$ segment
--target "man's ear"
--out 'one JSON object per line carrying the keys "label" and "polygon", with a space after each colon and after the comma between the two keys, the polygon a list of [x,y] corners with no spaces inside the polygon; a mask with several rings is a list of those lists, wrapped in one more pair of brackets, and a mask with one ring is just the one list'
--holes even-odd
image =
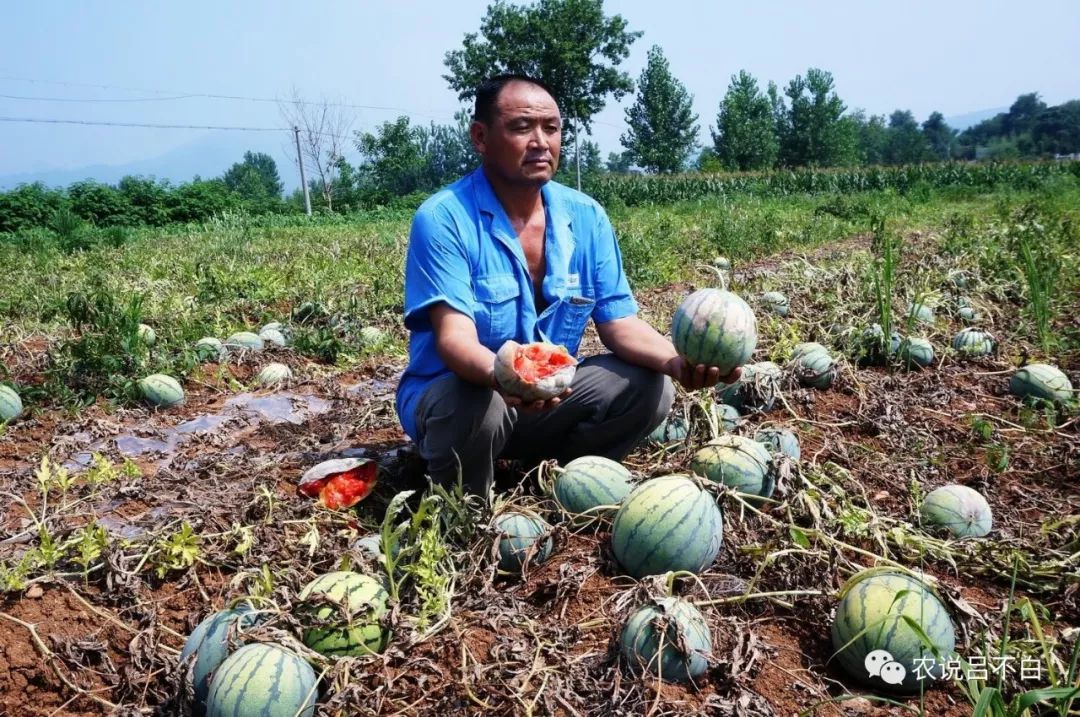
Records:
{"label": "man's ear", "polygon": [[473,121],[470,126],[470,137],[476,152],[482,156],[484,155],[486,148],[486,136],[489,128],[483,123],[478,121]]}

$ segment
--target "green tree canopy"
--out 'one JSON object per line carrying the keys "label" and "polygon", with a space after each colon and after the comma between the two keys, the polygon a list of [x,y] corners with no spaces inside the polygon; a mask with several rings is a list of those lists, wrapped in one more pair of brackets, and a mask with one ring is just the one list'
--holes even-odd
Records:
{"label": "green tree canopy", "polygon": [[888,140],[885,152],[885,163],[894,165],[918,163],[924,161],[928,158],[929,152],[926,139],[920,130],[919,126],[912,113],[907,110],[896,110],[890,115],[888,131]]}
{"label": "green tree canopy", "polygon": [[467,33],[461,49],[447,52],[444,62],[450,73],[443,76],[462,101],[472,100],[478,85],[487,78],[501,73],[517,73],[539,78],[550,86],[564,116],[571,118],[588,132],[591,128],[591,118],[604,107],[606,96],[611,94],[616,101],[634,90],[632,79],[616,68],[629,54],[629,47],[642,33],[627,31],[627,21],[618,15],[605,17],[601,0],[543,0],[533,5],[519,6],[496,0],[487,10],[479,33]]}
{"label": "green tree canopy", "polygon": [[653,46],[649,51],[647,64],[639,79],[637,99],[626,111],[627,131],[619,140],[632,160],[642,168],[657,172],[673,172],[682,169],[697,144],[697,117],[692,110],[693,98],[682,84],[671,74],[669,64],[659,46]]}
{"label": "green tree canopy", "polygon": [[724,98],[720,103],[716,129],[712,134],[715,155],[726,169],[745,171],[769,168],[775,163],[779,149],[774,109],[770,98],[760,91],[756,79],[744,70],[737,75],[733,75]]}
{"label": "green tree canopy", "polygon": [[249,151],[245,153],[242,161],[234,164],[225,173],[222,178],[225,186],[246,201],[261,208],[280,200],[283,188],[274,159],[265,153]]}
{"label": "green tree canopy", "polygon": [[627,173],[630,169],[633,163],[632,159],[628,155],[626,151],[617,153],[615,152],[609,152],[606,162],[606,171],[614,173]]}
{"label": "green tree canopy", "polygon": [[[787,166],[827,166],[848,164],[857,160],[857,128],[853,123],[840,121],[846,108],[835,91],[832,73],[812,67],[805,77],[798,75],[790,81],[784,93],[788,99],[784,121],[781,126],[780,145],[780,162]],[[776,97],[773,107],[784,108],[783,99]]]}
{"label": "green tree canopy", "polygon": [[952,146],[956,132],[946,122],[942,113],[934,111],[922,125],[922,130],[929,152],[934,160],[943,161],[950,159],[952,155]]}

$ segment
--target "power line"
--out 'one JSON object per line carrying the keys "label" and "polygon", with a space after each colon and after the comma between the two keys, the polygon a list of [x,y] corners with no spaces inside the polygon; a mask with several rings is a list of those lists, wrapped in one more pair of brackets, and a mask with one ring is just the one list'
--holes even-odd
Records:
{"label": "power line", "polygon": [[167,101],[191,98],[193,95],[181,95],[161,97],[127,98],[67,98],[23,96],[0,94],[0,99],[7,99],[25,101],[40,101],[57,102],[80,103],[122,103],[156,101]]}
{"label": "power line", "polygon": [[[0,122],[42,123],[49,124],[74,124],[79,125],[148,128],[163,129],[191,129],[262,132],[282,132],[291,131],[291,128],[279,127],[254,127],[211,125],[194,125],[101,121],[41,118],[12,117],[0,116]],[[341,139],[349,139],[349,137],[325,132],[308,132],[312,134]]]}

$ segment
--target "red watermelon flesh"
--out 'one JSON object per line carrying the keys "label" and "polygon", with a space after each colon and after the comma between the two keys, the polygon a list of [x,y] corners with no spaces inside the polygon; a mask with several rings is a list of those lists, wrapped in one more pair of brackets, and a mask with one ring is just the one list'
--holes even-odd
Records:
{"label": "red watermelon flesh", "polygon": [[346,509],[352,507],[369,495],[375,486],[377,467],[374,462],[367,462],[349,470],[338,473],[330,474],[323,478],[303,483],[299,486],[299,490],[308,497],[317,497],[326,508],[333,510]]}
{"label": "red watermelon flesh", "polygon": [[547,400],[563,393],[573,380],[577,362],[563,346],[544,342],[538,342],[521,345],[509,340],[496,353],[495,372],[498,382],[507,393],[518,396],[527,401]]}

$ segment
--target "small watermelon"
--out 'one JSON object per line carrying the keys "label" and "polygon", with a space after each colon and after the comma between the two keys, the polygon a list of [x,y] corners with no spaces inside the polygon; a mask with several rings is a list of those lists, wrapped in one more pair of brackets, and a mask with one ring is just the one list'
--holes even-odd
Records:
{"label": "small watermelon", "polygon": [[933,324],[934,320],[934,313],[932,308],[926,304],[922,303],[912,303],[908,308],[905,317],[909,319],[914,319],[915,322],[923,324]]}
{"label": "small watermelon", "polygon": [[932,344],[926,338],[914,337],[909,337],[902,340],[898,350],[898,357],[903,365],[909,369],[930,367],[934,360],[934,352]]}
{"label": "small watermelon", "polygon": [[24,408],[19,394],[13,389],[0,383],[0,423],[13,421],[22,415]]}
{"label": "small watermelon", "polygon": [[705,288],[690,294],[680,305],[673,316],[671,332],[673,346],[683,358],[691,364],[718,367],[721,375],[726,376],[734,369],[746,363],[756,347],[758,338],[756,317],[745,301],[733,293],[721,289]]}
{"label": "small watermelon", "polygon": [[[850,677],[873,688],[888,692],[905,693],[917,692],[920,686],[929,687],[933,681],[930,675],[940,678],[945,662],[952,657],[955,649],[955,629],[946,609],[938,597],[920,580],[904,572],[879,569],[872,569],[856,574],[841,589],[840,598],[831,632],[834,657]],[[882,650],[903,667],[905,675],[900,684],[891,684],[877,675],[870,674],[867,667],[879,656],[871,654]],[[904,618],[905,616],[920,626],[934,648],[927,646]]]}
{"label": "small watermelon", "polygon": [[565,347],[544,342],[522,344],[509,340],[502,345],[496,355],[494,370],[496,379],[504,391],[529,403],[548,400],[564,393],[571,385],[576,369],[577,362],[567,351]]}
{"label": "small watermelon", "polygon": [[792,350],[791,360],[795,361],[803,356],[815,353],[829,353],[827,348],[818,342],[803,342],[795,345]]}
{"label": "small watermelon", "polygon": [[900,348],[901,336],[893,330],[886,346],[884,331],[880,324],[874,323],[863,331],[857,344],[860,364],[884,364],[888,357],[894,356]]}
{"label": "small watermelon", "polygon": [[982,317],[977,313],[976,309],[970,306],[966,306],[958,309],[957,316],[964,322],[969,324],[978,322]]}
{"label": "small watermelon", "polygon": [[266,324],[260,328],[259,333],[267,331],[276,331],[285,334],[287,331],[286,327],[280,321],[273,321]]}
{"label": "small watermelon", "polygon": [[733,383],[716,385],[716,394],[718,400],[743,412],[756,411],[766,412],[772,410],[777,399],[781,394],[781,383],[783,374],[778,364],[768,361],[744,365],[739,380]]}
{"label": "small watermelon", "polygon": [[699,677],[706,671],[712,652],[711,634],[704,616],[693,604],[676,597],[666,597],[654,600],[636,610],[625,624],[620,635],[620,653],[631,671],[637,674],[646,673],[674,682],[683,682]]}
{"label": "small watermelon", "polygon": [[227,359],[229,354],[228,350],[219,339],[212,337],[206,337],[197,341],[195,345],[195,352],[200,361],[223,361]]}
{"label": "small watermelon", "polygon": [[264,349],[265,343],[263,339],[258,335],[254,333],[245,331],[241,331],[233,334],[226,339],[225,344],[226,348],[232,350],[241,350],[260,351]]}
{"label": "small watermelon", "polygon": [[274,329],[264,329],[257,335],[263,340],[264,345],[269,344],[278,347],[284,347],[288,344],[286,337],[280,330]]}
{"label": "small watermelon", "polygon": [[[577,528],[603,518],[610,518],[630,490],[631,473],[621,464],[608,458],[596,456],[582,456],[571,461],[559,472],[554,485],[554,495],[561,508],[570,515],[572,524]],[[601,506],[615,506],[602,512],[595,510]]]}
{"label": "small watermelon", "polygon": [[314,717],[318,695],[317,676],[308,662],[287,649],[273,643],[251,643],[240,648],[226,659],[212,676],[207,703],[207,717]]}
{"label": "small watermelon", "polygon": [[957,269],[948,271],[946,280],[953,289],[962,290],[968,288],[973,285],[973,280],[971,276],[968,272]]}
{"label": "small watermelon", "polygon": [[801,457],[801,450],[798,438],[792,431],[783,428],[773,427],[759,429],[754,435],[754,440],[763,445],[773,454],[783,454],[795,461],[799,461]]}
{"label": "small watermelon", "polygon": [[179,663],[186,679],[190,666],[190,677],[194,695],[192,710],[193,717],[205,717],[211,676],[230,653],[228,641],[231,632],[233,636],[257,622],[257,616],[249,605],[241,604],[237,608],[224,610],[212,614],[197,625],[186,641],[179,658]]}
{"label": "small watermelon", "polygon": [[990,333],[969,327],[961,330],[953,339],[952,346],[961,358],[970,359],[984,357],[993,353],[995,346],[995,339]]}
{"label": "small watermelon", "polygon": [[137,383],[146,401],[156,407],[169,407],[181,404],[185,398],[184,391],[175,378],[162,374],[153,374],[142,379]]}
{"label": "small watermelon", "polygon": [[942,528],[958,538],[973,537],[983,537],[991,531],[993,522],[991,509],[985,498],[972,488],[956,484],[952,484],[935,489],[926,496],[920,508],[920,516],[924,526]]}
{"label": "small watermelon", "polygon": [[837,373],[837,369],[832,358],[823,346],[818,350],[811,350],[800,354],[792,360],[790,368],[794,375],[802,385],[824,390],[831,386]]}
{"label": "small watermelon", "polygon": [[286,382],[292,379],[293,375],[291,369],[285,364],[275,362],[267,365],[262,369],[256,377],[256,381],[259,385],[266,386],[270,386]]}
{"label": "small watermelon", "polygon": [[541,564],[550,556],[553,546],[551,535],[551,526],[538,516],[515,511],[507,511],[495,517],[493,526],[499,535],[499,569],[508,573],[520,573],[525,566]]}
{"label": "small watermelon", "polygon": [[780,316],[787,316],[790,311],[789,302],[787,297],[783,293],[775,291],[771,291],[763,294],[761,300],[764,307],[768,310]]}
{"label": "small watermelon", "polygon": [[1009,380],[1009,392],[1029,402],[1036,403],[1042,401],[1054,403],[1063,403],[1071,399],[1074,394],[1074,389],[1068,377],[1057,367],[1047,364],[1036,363],[1025,366],[1017,370]]}
{"label": "small watermelon", "polygon": [[724,435],[711,441],[693,456],[690,467],[693,472],[712,481],[733,488],[740,493],[767,498],[771,497],[775,486],[775,474],[771,457],[762,444],[742,436]]}
{"label": "small watermelon", "polygon": [[664,445],[684,441],[689,434],[689,427],[686,421],[682,416],[673,415],[664,419],[657,428],[652,431],[647,438],[648,441],[655,444]]}
{"label": "small watermelon", "polygon": [[636,578],[682,570],[698,573],[712,564],[720,550],[723,534],[721,513],[713,496],[688,477],[681,475],[669,475],[651,479],[637,486],[624,500],[614,519],[611,538],[612,551],[617,561],[628,574]]}
{"label": "small watermelon", "polygon": [[717,403],[713,405],[718,429],[723,432],[733,432],[737,427],[741,418],[739,411],[732,406],[722,403]]}
{"label": "small watermelon", "polygon": [[156,344],[156,333],[152,327],[146,324],[139,324],[137,330],[139,338],[146,346],[151,347]]}
{"label": "small watermelon", "polygon": [[313,650],[327,656],[359,656],[381,652],[389,640],[389,630],[380,623],[387,610],[388,594],[382,582],[368,575],[345,571],[335,571],[320,576],[308,584],[299,595],[300,602],[294,613],[304,626],[303,642]]}
{"label": "small watermelon", "polygon": [[731,263],[729,259],[722,256],[715,256],[712,260],[712,266],[722,271],[731,271]]}
{"label": "small watermelon", "polygon": [[366,348],[374,348],[383,344],[386,340],[386,335],[384,331],[377,327],[373,326],[365,326],[360,329],[359,334],[360,344]]}

